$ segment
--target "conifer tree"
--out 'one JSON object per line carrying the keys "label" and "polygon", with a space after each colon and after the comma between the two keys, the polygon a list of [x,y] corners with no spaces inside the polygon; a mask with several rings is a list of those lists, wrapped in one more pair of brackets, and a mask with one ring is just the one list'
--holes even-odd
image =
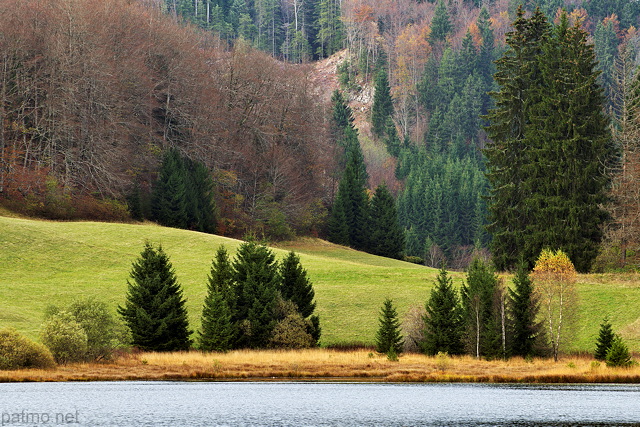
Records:
{"label": "conifer tree", "polygon": [[607,352],[606,359],[606,365],[610,367],[630,367],[633,363],[630,352],[629,352],[628,348],[619,335],[616,335],[613,340],[611,346]]}
{"label": "conifer tree", "polygon": [[439,0],[435,10],[435,13],[431,23],[430,43],[444,42],[452,30],[453,28],[449,16],[445,2],[443,0]]}
{"label": "conifer tree", "polygon": [[466,339],[468,348],[473,355],[478,358],[482,356],[492,358],[500,355],[500,342],[501,336],[495,302],[498,282],[496,276],[481,259],[477,258],[472,261],[467,273],[467,280],[462,289],[462,300],[466,330]]}
{"label": "conifer tree", "polygon": [[291,301],[296,305],[298,311],[303,318],[307,318],[313,314],[316,305],[314,301],[315,293],[311,282],[307,276],[307,273],[300,263],[300,257],[293,252],[289,252],[280,265],[280,272],[281,282],[280,291],[283,299]]}
{"label": "conifer tree", "polygon": [[186,197],[187,190],[185,169],[181,154],[175,149],[170,149],[165,152],[152,196],[152,211],[153,219],[162,225],[177,228],[187,228],[188,223]]}
{"label": "conifer tree", "polygon": [[390,87],[388,79],[386,67],[382,66],[377,72],[375,82],[375,89],[373,103],[371,110],[371,121],[373,133],[380,138],[383,137],[386,129],[387,119],[393,116],[393,104]]}
{"label": "conifer tree", "polygon": [[379,323],[379,328],[376,334],[376,351],[390,355],[399,355],[402,351],[404,342],[402,336],[400,323],[396,309],[394,308],[392,300],[387,297],[380,312]]}
{"label": "conifer tree", "polygon": [[233,270],[226,249],[221,245],[218,249],[212,264],[210,275],[208,279],[208,292],[205,298],[201,319],[202,327],[200,334],[200,349],[207,351],[227,351],[233,347],[236,331],[232,321],[232,307],[234,307]]}
{"label": "conifer tree", "polygon": [[543,325],[537,320],[537,316],[539,309],[539,302],[533,291],[533,284],[525,267],[521,264],[516,273],[513,279],[514,288],[508,290],[508,301],[510,348],[510,354],[514,356],[528,357],[533,356],[536,350],[536,343],[543,335]]}
{"label": "conifer tree", "polygon": [[371,201],[370,212],[370,243],[367,251],[373,254],[391,258],[401,259],[404,252],[404,234],[398,222],[397,212],[394,199],[386,186],[383,184],[377,188]]}
{"label": "conifer tree", "polygon": [[501,91],[492,94],[497,104],[487,117],[490,122],[487,131],[493,142],[486,150],[488,177],[492,187],[489,199],[490,220],[489,231],[493,234],[492,249],[496,266],[500,269],[512,268],[521,256],[530,267],[544,247],[562,248],[571,258],[579,271],[588,271],[595,256],[602,237],[601,227],[606,217],[603,207],[610,178],[606,171],[614,153],[606,118],[603,113],[604,101],[602,91],[597,82],[593,47],[587,44],[587,35],[578,23],[569,27],[566,14],[562,15],[559,25],[552,30],[545,16],[537,9],[530,18],[524,18],[524,11],[519,9],[513,32],[507,36],[508,50],[497,63],[498,71],[495,77]]}
{"label": "conifer tree", "polygon": [[277,264],[274,253],[265,246],[250,241],[241,244],[232,263],[235,286],[235,304],[233,312],[233,321],[238,327],[238,334],[237,347],[260,348],[266,347],[269,341],[272,330],[276,323],[274,312],[280,279]]}
{"label": "conifer tree", "polygon": [[605,318],[601,324],[598,337],[596,341],[596,348],[594,356],[596,360],[606,361],[607,354],[613,343],[615,336],[608,318]]}
{"label": "conifer tree", "polygon": [[424,352],[429,355],[434,355],[441,351],[453,355],[464,353],[463,334],[464,329],[462,311],[458,297],[453,285],[452,279],[448,275],[446,269],[442,266],[431,293],[430,298],[426,304],[426,313],[424,317],[424,341],[421,345]]}
{"label": "conifer tree", "polygon": [[147,351],[166,351],[187,350],[191,344],[185,300],[171,263],[160,245],[157,249],[147,242],[140,256],[133,264],[130,274],[132,281],[128,281],[128,290],[124,306],[118,307],[118,312],[122,316],[132,335],[133,345]]}

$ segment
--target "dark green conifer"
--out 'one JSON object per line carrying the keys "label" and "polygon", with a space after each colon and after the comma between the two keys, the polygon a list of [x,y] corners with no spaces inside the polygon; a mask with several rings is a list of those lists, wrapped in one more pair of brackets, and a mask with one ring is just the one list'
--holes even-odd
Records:
{"label": "dark green conifer", "polygon": [[371,111],[371,116],[372,132],[380,138],[384,136],[388,118],[392,117],[394,108],[391,95],[391,91],[388,79],[386,67],[382,67],[377,71],[375,82],[375,89],[373,103]]}
{"label": "dark green conifer", "polygon": [[396,309],[394,308],[392,300],[388,298],[384,300],[379,319],[379,328],[376,334],[376,350],[380,353],[399,355],[402,351],[404,342],[402,337],[400,323]]}
{"label": "dark green conifer", "polygon": [[611,347],[615,337],[615,335],[612,329],[612,326],[606,316],[601,324],[598,337],[596,341],[596,350],[594,356],[597,360],[605,361],[609,350]]}
{"label": "dark green conifer", "polygon": [[633,363],[630,352],[629,352],[628,348],[619,335],[616,335],[613,340],[611,346],[607,352],[606,359],[606,365],[610,367],[630,367]]}
{"label": "dark green conifer", "polygon": [[542,324],[536,320],[539,309],[539,302],[534,293],[533,284],[525,267],[521,264],[516,273],[513,279],[514,288],[509,289],[508,298],[509,327],[510,345],[510,354],[514,356],[529,357],[534,356],[536,349],[536,343],[543,334]]}
{"label": "dark green conifer", "polygon": [[370,212],[370,242],[367,251],[373,254],[391,258],[401,259],[404,252],[404,234],[398,222],[397,212],[394,199],[384,183],[377,188],[371,201]]}
{"label": "dark green conifer", "polygon": [[463,335],[464,327],[461,306],[451,278],[443,266],[440,271],[426,306],[426,313],[424,319],[424,341],[421,345],[423,351],[429,355],[434,355],[441,351],[453,355],[464,353]]}
{"label": "dark green conifer", "polygon": [[200,349],[207,351],[227,351],[233,347],[236,331],[232,318],[232,309],[234,305],[234,294],[233,271],[226,249],[221,244],[216,253],[208,280],[208,292],[205,298],[201,320],[202,326],[200,333]]}
{"label": "dark green conifer", "polygon": [[180,154],[177,149],[171,149],[166,151],[163,157],[162,164],[154,188],[152,196],[152,207],[151,205],[153,219],[162,225],[170,227],[181,228],[187,228],[188,222],[186,199],[187,186],[186,188],[186,173],[184,163]]}
{"label": "dark green conifer", "polygon": [[132,281],[128,281],[128,290],[124,306],[118,307],[118,312],[122,316],[132,335],[133,345],[141,349],[149,351],[168,351],[187,350],[191,344],[187,313],[182,291],[168,257],[160,245],[157,249],[147,242],[140,256],[133,264],[130,274]]}

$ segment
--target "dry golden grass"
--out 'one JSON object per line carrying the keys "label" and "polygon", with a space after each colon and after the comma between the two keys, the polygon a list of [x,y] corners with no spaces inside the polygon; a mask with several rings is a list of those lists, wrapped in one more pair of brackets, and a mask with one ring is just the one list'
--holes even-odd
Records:
{"label": "dry golden grass", "polygon": [[471,357],[431,357],[415,354],[402,355],[397,362],[390,361],[383,355],[370,353],[366,350],[346,352],[322,349],[295,351],[235,351],[227,353],[180,352],[174,353],[144,353],[122,356],[111,363],[74,364],[47,370],[0,371],[0,382],[33,381],[157,380],[267,380],[271,379],[381,381],[392,382],[472,382],[515,383],[640,383],[640,367],[625,369],[609,368],[586,357],[563,358],[558,363],[548,359],[535,359],[530,362],[517,357],[507,361],[493,361],[477,360]]}

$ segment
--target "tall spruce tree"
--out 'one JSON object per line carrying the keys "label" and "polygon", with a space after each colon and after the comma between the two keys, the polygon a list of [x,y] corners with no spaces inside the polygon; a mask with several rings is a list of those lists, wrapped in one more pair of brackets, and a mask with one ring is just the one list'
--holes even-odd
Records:
{"label": "tall spruce tree", "polygon": [[462,308],[451,279],[443,265],[440,271],[434,287],[431,292],[430,298],[426,304],[426,313],[424,317],[424,340],[421,344],[422,350],[429,355],[434,355],[441,351],[452,355],[463,354],[464,350],[463,335],[464,329]]}
{"label": "tall spruce tree", "polygon": [[400,322],[398,318],[397,310],[395,308],[391,299],[387,298],[384,302],[380,312],[379,323],[379,328],[376,334],[376,351],[390,355],[398,355],[402,352],[404,341],[401,332]]}
{"label": "tall spruce tree", "polygon": [[510,355],[525,357],[530,357],[534,355],[536,351],[536,343],[543,335],[543,326],[537,319],[537,315],[540,307],[538,299],[533,290],[533,284],[525,267],[521,264],[516,273],[513,279],[514,287],[508,291],[509,334],[510,340]]}
{"label": "tall spruce tree", "polygon": [[181,154],[175,149],[169,149],[164,153],[160,170],[154,188],[151,201],[151,209],[153,219],[162,225],[177,228],[187,228],[188,223],[187,204],[187,182],[185,166]]}
{"label": "tall spruce tree", "polygon": [[404,233],[398,222],[398,217],[394,198],[383,183],[376,190],[370,204],[370,243],[366,251],[373,254],[391,258],[401,259],[404,252]]}
{"label": "tall spruce tree", "polygon": [[487,131],[492,141],[485,152],[491,189],[489,199],[490,221],[489,229],[493,236],[492,250],[497,268],[504,269],[513,268],[521,256],[530,268],[543,247],[559,247],[568,254],[579,271],[588,271],[596,255],[602,236],[601,228],[606,216],[603,206],[610,179],[605,166],[610,165],[614,152],[603,107],[604,101],[602,90],[598,85],[593,49],[579,23],[569,27],[567,15],[563,14],[557,27],[553,29],[538,8],[529,19],[524,17],[524,11],[520,8],[512,31],[507,38],[508,49],[497,64],[496,80],[501,89],[493,94],[496,104],[487,117],[490,122]]}
{"label": "tall spruce tree", "polygon": [[171,262],[161,246],[157,248],[147,242],[140,256],[133,264],[130,274],[132,281],[128,281],[128,290],[124,306],[119,306],[118,310],[132,334],[133,345],[147,351],[166,351],[187,350],[191,344],[186,306],[181,287],[178,283]]}

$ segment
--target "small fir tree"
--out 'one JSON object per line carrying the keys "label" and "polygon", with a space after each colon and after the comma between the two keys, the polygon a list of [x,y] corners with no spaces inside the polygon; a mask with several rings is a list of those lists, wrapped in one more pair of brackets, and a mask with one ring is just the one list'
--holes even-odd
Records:
{"label": "small fir tree", "polygon": [[612,326],[606,317],[601,324],[598,337],[596,341],[596,350],[594,355],[596,360],[606,361],[607,354],[612,345],[615,338],[615,335],[612,329]]}
{"label": "small fir tree", "polygon": [[376,351],[382,353],[399,355],[402,351],[404,342],[401,332],[401,327],[397,312],[393,305],[392,300],[388,298],[384,302],[380,313],[379,322],[379,328],[376,335]]}
{"label": "small fir tree", "polygon": [[452,280],[443,265],[436,280],[435,286],[432,290],[430,298],[426,305],[426,312],[424,318],[424,340],[421,345],[424,352],[429,355],[435,355],[441,352],[451,354],[463,354],[464,350],[463,339],[463,324],[462,311],[457,294],[453,286]]}
{"label": "small fir tree", "polygon": [[307,318],[313,314],[316,306],[315,302],[313,301],[315,294],[312,284],[307,275],[307,273],[300,263],[300,257],[293,252],[289,252],[280,265],[280,273],[281,281],[280,292],[283,298],[292,302],[296,305],[298,311],[303,318]]}
{"label": "small fir tree", "polygon": [[187,350],[191,344],[186,305],[182,292],[171,263],[161,246],[156,249],[153,245],[147,242],[140,256],[133,264],[130,274],[132,281],[128,281],[128,290],[124,306],[118,307],[118,311],[131,331],[133,345],[148,351],[168,351]]}
{"label": "small fir tree", "polygon": [[609,349],[606,356],[606,365],[610,367],[630,367],[633,363],[630,353],[627,346],[619,335],[616,335],[614,338],[610,348]]}

